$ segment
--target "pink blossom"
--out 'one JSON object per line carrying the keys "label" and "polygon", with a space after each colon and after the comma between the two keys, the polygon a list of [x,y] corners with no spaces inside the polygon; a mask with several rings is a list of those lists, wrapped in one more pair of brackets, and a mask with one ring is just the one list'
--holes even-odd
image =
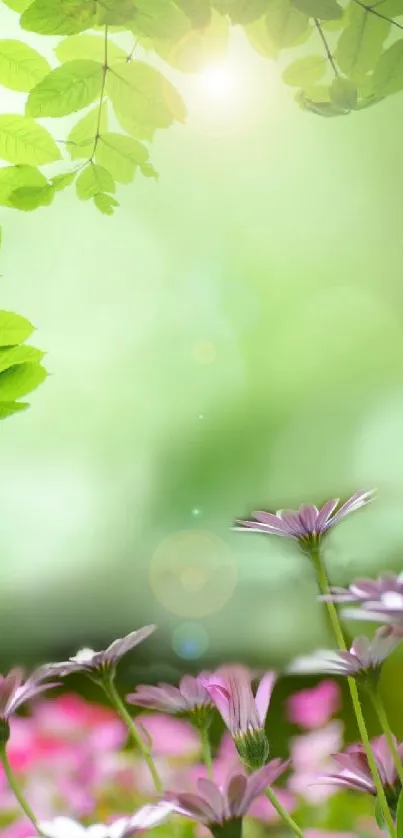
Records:
{"label": "pink blossom", "polygon": [[[197,733],[189,722],[164,714],[147,714],[139,717],[137,722],[140,732],[145,731],[151,739],[152,745],[152,753],[157,756],[166,756],[183,758],[193,756],[200,750],[200,741]],[[143,734],[143,738],[147,743],[147,735]]]}
{"label": "pink blossom", "polygon": [[340,710],[341,704],[341,693],[340,688],[335,681],[327,680],[323,680],[315,687],[297,691],[287,699],[287,715],[289,720],[295,724],[307,729],[314,729],[322,726],[336,713]]}

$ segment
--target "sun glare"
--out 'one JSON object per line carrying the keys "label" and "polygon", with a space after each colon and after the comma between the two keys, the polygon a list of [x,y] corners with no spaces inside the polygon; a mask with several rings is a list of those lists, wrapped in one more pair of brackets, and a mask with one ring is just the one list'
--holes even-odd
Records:
{"label": "sun glare", "polygon": [[239,82],[236,71],[233,67],[223,65],[204,68],[199,77],[200,82],[200,86],[206,97],[212,100],[227,101],[231,100],[235,98],[239,89]]}

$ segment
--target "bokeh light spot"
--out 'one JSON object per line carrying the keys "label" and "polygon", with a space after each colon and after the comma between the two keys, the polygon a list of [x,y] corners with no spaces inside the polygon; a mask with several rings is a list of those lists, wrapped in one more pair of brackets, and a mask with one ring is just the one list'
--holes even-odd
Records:
{"label": "bokeh light spot", "polygon": [[151,558],[150,567],[150,584],[155,596],[169,612],[185,618],[200,618],[216,613],[225,605],[232,595],[236,587],[238,579],[238,569],[236,557],[226,543],[220,538],[209,531],[190,529],[171,534],[162,541]]}
{"label": "bokeh light spot", "polygon": [[209,642],[207,631],[200,623],[188,622],[181,624],[175,628],[172,634],[172,648],[178,656],[189,660],[196,659],[202,656],[208,648]]}
{"label": "bokeh light spot", "polygon": [[215,345],[212,341],[204,340],[196,343],[194,347],[194,355],[195,359],[199,364],[203,365],[207,365],[212,364],[216,360],[217,354],[217,350]]}

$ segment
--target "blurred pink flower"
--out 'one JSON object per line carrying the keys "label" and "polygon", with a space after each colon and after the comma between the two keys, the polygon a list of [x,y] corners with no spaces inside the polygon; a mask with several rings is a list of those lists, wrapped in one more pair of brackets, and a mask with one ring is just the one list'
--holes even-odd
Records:
{"label": "blurred pink flower", "polygon": [[322,774],[330,770],[333,764],[331,755],[342,747],[342,733],[343,729],[341,721],[333,720],[325,727],[291,739],[290,747],[291,757],[294,772],[290,778],[288,784],[289,790],[299,795],[309,802],[315,804],[331,796],[334,791],[328,784],[318,784],[318,770]]}
{"label": "blurred pink flower", "polygon": [[200,750],[200,740],[198,734],[189,722],[164,714],[147,714],[137,717],[137,726],[146,744],[149,736],[151,739],[151,747],[153,755],[175,757],[181,758],[193,756]]}
{"label": "blurred pink flower", "polygon": [[306,838],[357,838],[356,833],[348,832],[337,832],[328,830],[318,829],[305,829],[304,832]]}
{"label": "blurred pink flower", "polygon": [[287,716],[290,721],[306,729],[314,729],[320,727],[328,722],[331,717],[340,710],[341,704],[341,693],[340,688],[335,681],[327,680],[323,680],[315,687],[297,691],[288,698],[286,705],[287,709]]}

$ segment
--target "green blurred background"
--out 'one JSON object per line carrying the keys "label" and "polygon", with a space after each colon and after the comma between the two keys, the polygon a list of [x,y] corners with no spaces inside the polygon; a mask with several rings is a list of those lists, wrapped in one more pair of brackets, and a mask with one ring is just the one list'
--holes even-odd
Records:
{"label": "green blurred background", "polygon": [[[234,81],[220,94],[216,83],[169,72],[189,106],[189,124],[158,133],[151,157],[161,176],[158,184],[139,178],[133,186],[119,190],[120,209],[113,218],[103,218],[71,193],[61,193],[54,207],[31,214],[3,212],[5,239],[1,260],[2,308],[18,311],[36,324],[35,344],[46,350],[50,378],[32,397],[32,409],[2,424],[0,631],[2,665],[51,659],[73,653],[79,645],[99,646],[147,622],[157,622],[160,631],[136,655],[127,676],[153,679],[230,658],[280,667],[297,654],[332,642],[307,560],[286,540],[231,532],[232,520],[250,512],[345,496],[359,488],[378,487],[378,501],[345,522],[326,542],[326,557],[331,581],[343,585],[359,575],[401,568],[403,468],[402,101],[399,96],[348,118],[324,120],[299,110],[281,80],[281,67],[256,55],[238,32],[233,33],[228,60]],[[399,652],[385,669],[385,684],[396,722],[401,702],[394,675]],[[2,6],[0,23],[7,37],[18,37],[17,18]],[[2,90],[3,110],[24,106],[19,96]],[[57,39],[28,38],[45,53]]]}

